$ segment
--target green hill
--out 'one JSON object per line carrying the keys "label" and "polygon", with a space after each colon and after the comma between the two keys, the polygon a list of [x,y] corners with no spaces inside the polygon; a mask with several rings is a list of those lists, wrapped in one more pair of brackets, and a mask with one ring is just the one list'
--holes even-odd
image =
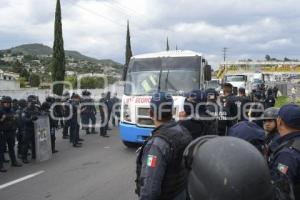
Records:
{"label": "green hill", "polygon": [[[11,53],[16,54],[21,53],[24,55],[40,56],[41,55],[51,55],[52,53],[52,48],[51,48],[48,46],[41,44],[24,44],[10,49],[2,50],[0,51],[11,51]],[[107,64],[115,67],[120,66],[121,66],[121,64],[109,59],[106,59],[100,60],[83,55],[80,53],[76,51],[65,50],[66,56],[68,56],[73,58],[76,60],[85,60],[94,63]]]}

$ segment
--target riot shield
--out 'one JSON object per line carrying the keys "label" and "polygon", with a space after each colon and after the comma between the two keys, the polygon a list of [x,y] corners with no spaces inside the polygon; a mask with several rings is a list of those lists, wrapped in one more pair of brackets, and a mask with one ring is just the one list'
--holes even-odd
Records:
{"label": "riot shield", "polygon": [[50,125],[49,116],[47,115],[41,115],[43,116],[39,116],[37,120],[34,122],[35,134],[36,155],[36,160],[37,162],[41,162],[49,160],[52,158],[51,142],[50,129]]}

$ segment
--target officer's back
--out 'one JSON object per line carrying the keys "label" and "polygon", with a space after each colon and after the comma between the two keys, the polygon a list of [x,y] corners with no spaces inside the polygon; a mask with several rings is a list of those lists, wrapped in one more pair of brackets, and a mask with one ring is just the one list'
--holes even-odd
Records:
{"label": "officer's back", "polygon": [[[188,131],[177,123],[172,120],[173,98],[162,91],[153,95],[151,102],[150,115],[154,121],[156,128],[153,130],[152,135],[145,143],[142,147],[137,159],[137,180],[136,178],[137,187],[136,192],[142,200],[166,199],[171,200],[175,199],[186,200],[186,195],[185,191],[187,179],[187,174],[182,161],[182,155],[185,148],[192,139]],[[157,108],[164,103],[162,110]]]}

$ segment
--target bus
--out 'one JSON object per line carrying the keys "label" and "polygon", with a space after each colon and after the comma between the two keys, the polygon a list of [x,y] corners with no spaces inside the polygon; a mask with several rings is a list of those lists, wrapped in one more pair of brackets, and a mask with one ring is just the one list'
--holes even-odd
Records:
{"label": "bus", "polygon": [[183,106],[186,92],[187,92],[193,89],[204,89],[206,81],[208,81],[211,77],[211,68],[208,64],[206,59],[199,53],[191,51],[177,51],[169,51],[133,56],[130,60],[129,65],[125,67],[123,74],[124,88],[124,94],[122,98],[120,122],[120,136],[125,146],[130,147],[134,146],[138,143],[143,143],[151,134],[151,132],[154,128],[154,124],[149,114],[151,95],[158,90],[172,94],[174,101],[174,118],[178,120],[183,111]]}

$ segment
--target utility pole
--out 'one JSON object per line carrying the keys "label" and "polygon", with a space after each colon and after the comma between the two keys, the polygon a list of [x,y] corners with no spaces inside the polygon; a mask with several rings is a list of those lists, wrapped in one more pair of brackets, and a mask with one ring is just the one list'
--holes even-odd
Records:
{"label": "utility pole", "polygon": [[224,47],[222,51],[223,53],[224,63],[226,61],[228,48],[226,47]]}

